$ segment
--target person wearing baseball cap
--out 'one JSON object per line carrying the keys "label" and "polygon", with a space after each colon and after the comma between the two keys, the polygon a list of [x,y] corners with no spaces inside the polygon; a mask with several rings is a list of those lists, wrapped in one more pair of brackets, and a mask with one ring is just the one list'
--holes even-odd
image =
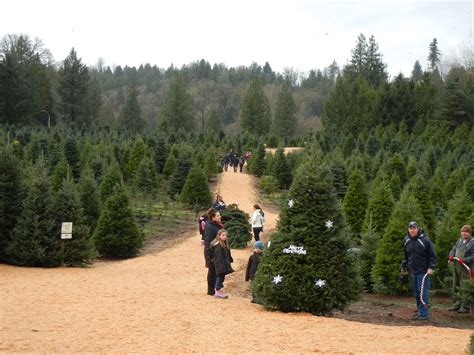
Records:
{"label": "person wearing baseball cap", "polygon": [[461,238],[457,240],[457,241],[450,252],[448,258],[450,263],[453,263],[453,292],[454,302],[453,307],[450,308],[449,311],[461,313],[468,313],[471,305],[460,300],[456,300],[458,292],[458,288],[463,280],[469,279],[469,274],[467,268],[463,265],[465,265],[472,269],[473,265],[474,251],[474,242],[472,236],[471,225],[463,225],[460,230]]}
{"label": "person wearing baseball cap", "polygon": [[436,262],[436,256],[434,250],[433,244],[420,227],[415,221],[410,221],[407,226],[408,232],[404,239],[403,250],[404,248],[404,256],[402,261],[401,270],[401,275],[407,275],[407,264],[411,272],[413,296],[415,296],[418,312],[413,317],[414,320],[429,320],[429,311],[428,307],[429,303],[430,276],[432,275]]}

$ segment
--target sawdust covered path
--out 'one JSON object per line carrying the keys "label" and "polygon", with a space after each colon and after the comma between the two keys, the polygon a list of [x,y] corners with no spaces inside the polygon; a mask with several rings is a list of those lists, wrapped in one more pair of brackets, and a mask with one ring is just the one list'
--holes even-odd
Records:
{"label": "sawdust covered path", "polygon": [[[297,313],[268,312],[263,307],[250,303],[243,275],[250,249],[233,251],[236,272],[227,279],[226,286],[230,299],[218,300],[206,295],[206,270],[203,265],[203,256],[196,231],[183,236],[183,241],[161,252],[124,261],[100,263],[89,269],[69,268],[45,269],[15,267],[0,265],[0,352],[104,352],[108,353],[127,352],[221,352],[322,352],[425,353],[464,353],[472,331],[428,326],[422,327],[406,326],[400,327],[375,325]],[[257,199],[252,178],[245,174],[226,172],[220,178],[218,188],[227,203],[237,202],[242,209],[250,213]],[[277,215],[264,205],[268,228],[275,224]]]}

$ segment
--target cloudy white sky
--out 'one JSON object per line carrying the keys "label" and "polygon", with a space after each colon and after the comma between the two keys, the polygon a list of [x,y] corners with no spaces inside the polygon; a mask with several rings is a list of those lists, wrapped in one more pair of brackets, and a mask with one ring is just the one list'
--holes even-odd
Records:
{"label": "cloudy white sky", "polygon": [[107,65],[137,66],[148,62],[166,69],[171,63],[178,66],[203,58],[212,63],[224,63],[229,66],[250,65],[253,61],[262,65],[268,60],[274,70],[281,71],[286,67],[306,72],[314,68],[323,68],[335,60],[342,66],[349,59],[359,33],[374,35],[392,76],[400,72],[409,75],[416,59],[426,68],[428,46],[433,38],[437,38],[440,50],[446,54],[454,53],[460,46],[473,44],[473,1],[410,1],[406,0],[388,1],[250,0],[195,0],[149,1],[141,0],[125,1],[83,0],[79,1],[61,0],[17,0],[1,3],[0,36],[11,33],[24,33],[41,39],[57,61],[63,60],[73,46],[86,64],[94,65],[101,56]]}

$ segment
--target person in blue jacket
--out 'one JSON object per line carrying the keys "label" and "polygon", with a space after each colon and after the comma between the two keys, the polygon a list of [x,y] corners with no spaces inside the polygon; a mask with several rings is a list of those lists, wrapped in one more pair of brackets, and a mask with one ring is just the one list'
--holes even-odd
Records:
{"label": "person in blue jacket", "polygon": [[404,254],[401,267],[401,271],[402,275],[407,275],[407,264],[411,270],[413,295],[415,296],[418,312],[413,317],[414,320],[429,320],[429,300],[430,278],[436,265],[436,257],[433,244],[416,222],[413,221],[408,223],[408,232],[404,239],[403,246]]}

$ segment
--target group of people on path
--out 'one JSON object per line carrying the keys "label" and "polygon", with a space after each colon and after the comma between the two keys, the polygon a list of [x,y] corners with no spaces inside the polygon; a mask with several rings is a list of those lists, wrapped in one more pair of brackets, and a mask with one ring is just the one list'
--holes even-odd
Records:
{"label": "group of people on path", "polygon": [[[220,212],[227,207],[221,195],[217,195],[216,200],[213,205],[204,215],[200,216],[198,221],[201,238],[201,244],[204,248],[204,253],[205,265],[208,270],[207,277],[207,294],[218,298],[225,299],[229,297],[223,292],[225,277],[234,271],[231,265],[233,261],[227,233],[222,222]],[[259,240],[259,236],[263,229],[264,217],[264,213],[258,204],[253,206],[255,210],[252,216],[251,221],[254,233],[255,242],[253,247],[254,253],[249,259],[245,280],[250,282],[254,279],[263,247],[263,243]],[[254,302],[254,296],[251,301]]]}
{"label": "group of people on path", "polygon": [[[407,266],[409,266],[411,272],[412,288],[413,294],[416,300],[417,308],[417,312],[413,317],[414,320],[429,320],[430,315],[429,308],[429,300],[430,278],[434,271],[436,264],[436,257],[433,244],[416,222],[414,221],[408,223],[407,230],[403,245],[404,254],[401,266],[401,274],[400,278],[402,282],[407,281],[408,277]],[[461,313],[468,313],[471,309],[472,305],[461,301],[457,295],[459,286],[463,280],[471,278],[470,271],[473,265],[474,257],[474,244],[472,236],[472,231],[470,225],[462,225],[460,232],[461,236],[457,241],[450,252],[448,258],[448,263],[454,263],[453,282],[454,306],[449,311]]]}
{"label": "group of people on path", "polygon": [[243,172],[243,168],[246,162],[250,160],[252,156],[252,151],[248,150],[245,154],[237,153],[236,153],[232,150],[224,156],[221,161],[221,167],[224,171],[228,172],[228,167],[230,166],[232,167],[234,172],[236,172],[239,168],[239,170],[241,174]]}

